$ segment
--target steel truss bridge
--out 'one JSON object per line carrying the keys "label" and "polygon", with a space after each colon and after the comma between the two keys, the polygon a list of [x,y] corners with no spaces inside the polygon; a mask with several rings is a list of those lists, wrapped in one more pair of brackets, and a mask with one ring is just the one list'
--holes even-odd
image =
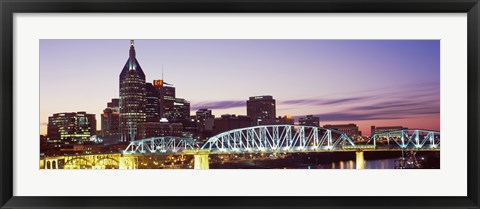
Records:
{"label": "steel truss bridge", "polygon": [[368,138],[360,138],[360,140],[353,140],[344,133],[336,130],[310,126],[290,125],[264,125],[231,130],[212,137],[202,145],[196,143],[194,139],[190,138],[174,137],[156,137],[132,141],[123,152],[123,154],[180,154],[195,155],[195,168],[208,168],[208,154],[215,154],[240,153],[257,153],[261,152],[270,153],[283,152],[283,153],[306,152],[350,152],[355,151],[357,154],[357,168],[361,168],[364,166],[363,151],[397,151],[401,150],[410,151],[440,151],[440,133],[436,131],[424,130],[401,130],[376,134]]}
{"label": "steel truss bridge", "polygon": [[231,130],[212,137],[205,143],[201,146],[195,142],[193,138],[171,137],[156,137],[133,141],[126,148],[123,153],[126,154],[183,153],[188,154],[194,152],[198,152],[214,154],[225,153],[250,152],[312,152],[352,150],[352,149],[363,150],[376,150],[383,151],[404,149],[407,150],[436,150],[440,148],[440,133],[435,131],[423,130],[401,130],[376,134],[369,138],[354,141],[348,136],[340,131],[318,127],[293,125],[269,125],[265,126],[257,126]]}

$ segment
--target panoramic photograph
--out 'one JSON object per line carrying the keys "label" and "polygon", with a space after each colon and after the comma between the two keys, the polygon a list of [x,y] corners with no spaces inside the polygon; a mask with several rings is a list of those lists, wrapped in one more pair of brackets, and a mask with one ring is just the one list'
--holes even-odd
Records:
{"label": "panoramic photograph", "polygon": [[440,40],[334,40],[204,39],[134,39],[41,39],[40,44],[40,114],[39,169],[357,169],[440,169]]}

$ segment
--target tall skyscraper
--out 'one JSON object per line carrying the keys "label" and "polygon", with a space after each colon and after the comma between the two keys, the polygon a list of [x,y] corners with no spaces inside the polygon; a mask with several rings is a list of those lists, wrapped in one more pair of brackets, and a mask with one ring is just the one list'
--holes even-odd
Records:
{"label": "tall skyscraper", "polygon": [[123,69],[120,74],[119,78],[120,112],[120,122],[119,126],[120,136],[120,141],[130,141],[135,139],[137,127],[137,123],[146,122],[146,82],[145,75],[136,58],[136,54],[133,40],[131,40],[129,55],[129,57]]}
{"label": "tall skyscraper", "polygon": [[160,117],[160,107],[161,109],[160,101],[160,97],[159,93],[155,88],[152,83],[146,83],[146,101],[147,99],[146,108],[146,121],[149,122],[159,122],[161,118]]}
{"label": "tall skyscraper", "polygon": [[252,96],[254,97],[249,97],[249,99],[247,102],[247,116],[249,116],[252,120],[252,125],[262,125],[273,124],[275,123],[276,113],[275,101],[272,96]]}
{"label": "tall skyscraper", "polygon": [[170,121],[173,117],[173,115],[175,100],[175,87],[171,84],[164,82],[164,80],[154,80],[153,84],[155,88],[159,95],[159,101],[160,105],[159,112],[160,110],[159,117],[162,118],[166,118]]}

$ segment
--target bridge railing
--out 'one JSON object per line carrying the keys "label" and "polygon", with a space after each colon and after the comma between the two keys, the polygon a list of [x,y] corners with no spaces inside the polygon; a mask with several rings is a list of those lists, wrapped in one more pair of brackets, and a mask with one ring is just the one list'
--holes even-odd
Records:
{"label": "bridge railing", "polygon": [[368,140],[367,144],[372,144],[377,147],[397,147],[403,149],[409,148],[420,149],[436,149],[440,148],[440,132],[436,131],[415,129],[406,129],[402,130],[380,133],[375,134]]}
{"label": "bridge railing", "polygon": [[125,154],[133,154],[138,153],[142,154],[147,153],[176,153],[181,152],[187,150],[195,150],[195,142],[192,138],[188,138],[174,137],[164,136],[166,137],[156,137],[139,140],[131,141],[127,147],[123,152]]}

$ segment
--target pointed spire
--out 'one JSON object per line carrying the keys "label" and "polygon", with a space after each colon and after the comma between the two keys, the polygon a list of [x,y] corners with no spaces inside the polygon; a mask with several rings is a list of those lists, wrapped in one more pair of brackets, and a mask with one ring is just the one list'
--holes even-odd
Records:
{"label": "pointed spire", "polygon": [[130,45],[129,56],[120,74],[120,80],[125,79],[126,76],[129,71],[137,71],[138,74],[137,75],[141,77],[139,78],[145,79],[145,75],[141,67],[136,58],[136,53],[135,49],[134,40],[130,40]]}
{"label": "pointed spire", "polygon": [[129,58],[129,70],[134,70],[136,69],[135,62],[135,58],[136,60],[135,56],[136,56],[134,45],[134,40],[130,40],[130,43],[131,47],[130,45]]}

